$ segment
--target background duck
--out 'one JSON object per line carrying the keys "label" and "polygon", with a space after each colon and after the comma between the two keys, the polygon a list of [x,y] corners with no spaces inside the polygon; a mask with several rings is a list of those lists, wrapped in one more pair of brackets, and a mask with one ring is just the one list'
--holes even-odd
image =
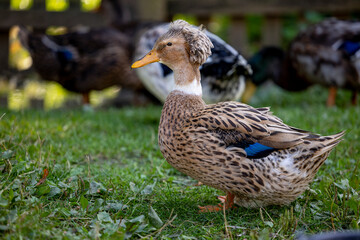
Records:
{"label": "background duck", "polygon": [[144,87],[134,72],[129,70],[130,60],[130,53],[128,48],[129,40],[127,36],[117,31],[110,28],[103,28],[77,31],[73,31],[65,34],[52,36],[43,34],[33,33],[24,27],[20,27],[19,35],[22,45],[29,51],[33,61],[33,65],[36,71],[44,80],[57,82],[65,88],[70,91],[83,94],[83,104],[90,104],[89,93],[93,90],[101,90],[111,86],[118,85],[124,88],[139,91]]}
{"label": "background duck", "polygon": [[253,74],[251,78],[252,83],[258,86],[268,80],[272,80],[274,82],[279,86],[284,89],[288,91],[301,91],[306,89],[313,84],[298,76],[295,69],[293,68],[288,55],[284,50],[278,47],[272,46],[262,48],[259,52],[258,52],[250,58],[248,62],[253,70]]}
{"label": "background duck", "polygon": [[[233,100],[240,100],[245,87],[245,79],[253,72],[245,60],[236,50],[226,43],[216,35],[206,31],[206,35],[210,38],[214,46],[212,50],[212,54],[200,68],[200,72],[202,77],[203,99],[208,103],[212,103],[220,101]],[[139,77],[148,90],[161,101],[164,102],[168,94],[171,92],[175,85],[173,72],[166,66],[160,63],[156,63],[136,70]],[[151,50],[157,39],[167,31],[169,24],[158,24],[143,32],[140,36],[135,49],[135,59],[142,57]]]}
{"label": "background duck", "polygon": [[[212,43],[205,33],[182,20],[178,20],[171,24],[169,30],[157,40],[151,51],[140,60],[132,64],[133,68],[142,67],[150,63],[162,62],[173,70],[175,83],[174,90],[167,96],[161,115],[158,140],[161,152],[167,161],[178,170],[209,186],[225,191],[228,196],[219,198],[224,202],[224,208],[233,207],[234,201],[241,206],[248,207],[256,207],[288,204],[306,190],[319,168],[327,158],[330,152],[341,140],[343,133],[330,136],[322,136],[288,126],[270,112],[269,108],[254,108],[248,105],[235,102],[228,102],[206,105],[202,98],[201,74],[199,68],[211,53]],[[222,206],[207,206],[200,207],[201,211],[220,211]]]}
{"label": "background duck", "polygon": [[263,48],[251,57],[248,61],[253,71],[251,79],[246,82],[246,90],[243,96],[242,102],[248,103],[255,92],[257,87],[261,85],[265,82],[269,80],[273,82],[278,86],[285,90],[290,91],[301,91],[306,89],[313,84],[298,76],[296,71],[292,65],[288,56],[286,52],[282,49],[278,47],[273,46],[269,46]]}
{"label": "background duck", "polygon": [[286,90],[293,91],[298,91],[303,90],[314,84],[320,84],[329,88],[329,96],[327,102],[327,106],[333,106],[335,102],[337,88],[345,88],[353,91],[352,104],[356,104],[357,100],[357,93],[360,89],[360,22],[345,21],[332,18],[323,21],[308,28],[300,33],[293,39],[285,53],[280,48],[272,47],[267,47],[261,50],[250,59],[249,62],[253,69],[253,82],[258,85],[271,78],[278,85]]}

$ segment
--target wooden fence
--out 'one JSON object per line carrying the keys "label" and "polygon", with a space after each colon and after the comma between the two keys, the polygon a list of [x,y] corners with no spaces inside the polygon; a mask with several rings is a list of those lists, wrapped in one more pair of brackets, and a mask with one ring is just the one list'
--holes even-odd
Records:
{"label": "wooden fence", "polygon": [[[155,20],[166,21],[171,20],[174,15],[179,13],[186,14],[190,14],[196,17],[200,23],[207,24],[214,14],[224,14],[231,17],[229,36],[229,43],[246,54],[248,52],[247,33],[245,18],[248,14],[256,14],[264,16],[265,20],[262,29],[262,44],[267,45],[278,45],[281,41],[282,21],[282,17],[287,15],[297,13],[300,17],[305,12],[310,10],[328,14],[334,16],[346,17],[351,14],[360,12],[360,0],[303,0],[299,1],[283,0],[102,0],[105,1],[121,1],[124,6],[130,10],[133,19],[140,20]],[[45,0],[34,0],[33,6],[30,10],[22,11],[16,11],[10,10],[10,0],[0,0],[0,71],[6,69],[8,65],[8,57],[9,39],[8,35],[10,27],[20,24],[26,25],[30,25],[37,29],[44,29],[49,26],[60,26],[71,27],[80,24],[93,27],[98,26],[103,26],[107,24],[106,16],[90,12],[82,12],[80,6],[80,0],[69,0],[69,7],[66,11],[60,12],[49,12],[45,10]]]}

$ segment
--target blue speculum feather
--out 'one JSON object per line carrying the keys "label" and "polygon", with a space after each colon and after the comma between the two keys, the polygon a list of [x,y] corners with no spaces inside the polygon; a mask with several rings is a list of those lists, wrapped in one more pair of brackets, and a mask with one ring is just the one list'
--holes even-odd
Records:
{"label": "blue speculum feather", "polygon": [[72,55],[71,51],[64,49],[65,50],[60,50],[58,53],[60,58],[62,58],[64,60],[68,61],[73,59],[73,53]]}
{"label": "blue speculum feather", "polygon": [[340,49],[342,49],[346,51],[349,55],[353,55],[354,54],[359,50],[360,50],[360,43],[358,42],[346,41],[341,44]]}
{"label": "blue speculum feather", "polygon": [[246,152],[248,157],[257,158],[264,157],[271,153],[271,152],[275,150],[274,148],[263,145],[259,143],[253,143],[244,148],[244,149]]}

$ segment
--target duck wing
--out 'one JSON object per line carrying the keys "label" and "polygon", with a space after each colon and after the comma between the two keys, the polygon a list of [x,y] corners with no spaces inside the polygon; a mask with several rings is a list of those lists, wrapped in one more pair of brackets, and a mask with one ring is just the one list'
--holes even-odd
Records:
{"label": "duck wing", "polygon": [[24,27],[19,27],[19,36],[21,43],[30,53],[33,60],[33,64],[38,73],[46,80],[55,81],[59,82],[61,84],[61,76],[66,76],[68,72],[73,71],[75,62],[78,60],[79,56],[77,49],[70,45],[61,45],[56,42],[53,37],[45,34],[34,33],[30,31]]}
{"label": "duck wing", "polygon": [[[224,148],[228,150],[235,151],[239,154],[243,153],[243,156],[250,158],[258,158],[263,157],[278,149],[283,149],[292,147],[301,143],[305,140],[319,137],[319,136],[306,131],[291,127],[283,123],[282,120],[272,114],[269,108],[254,108],[245,104],[234,102],[225,102],[220,104],[209,105],[202,110],[193,115],[188,122],[190,127],[187,130],[200,140],[207,139],[219,143]],[[200,134],[205,134],[203,138]]]}
{"label": "duck wing", "polygon": [[214,76],[218,79],[228,81],[232,79],[231,76],[249,76],[253,73],[251,67],[243,57],[241,54],[240,54],[232,47],[216,35],[209,32],[205,32],[210,39],[214,46],[212,49],[212,53],[209,57],[207,61],[200,67],[200,71],[203,77]]}

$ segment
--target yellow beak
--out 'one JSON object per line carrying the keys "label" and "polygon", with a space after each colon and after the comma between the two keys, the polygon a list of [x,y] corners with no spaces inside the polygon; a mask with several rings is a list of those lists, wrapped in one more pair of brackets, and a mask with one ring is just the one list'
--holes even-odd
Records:
{"label": "yellow beak", "polygon": [[132,64],[131,68],[137,68],[142,67],[146,65],[151,63],[160,61],[160,57],[159,59],[157,52],[153,50],[152,50],[141,59],[137,61]]}

